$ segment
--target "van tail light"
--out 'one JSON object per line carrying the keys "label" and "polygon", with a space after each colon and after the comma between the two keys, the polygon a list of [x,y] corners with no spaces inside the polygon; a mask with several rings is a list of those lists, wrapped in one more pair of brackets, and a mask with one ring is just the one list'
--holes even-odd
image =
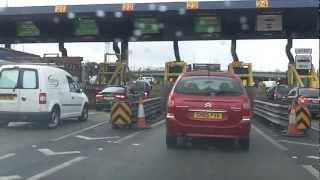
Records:
{"label": "van tail light", "polygon": [[46,104],[47,102],[47,93],[40,93],[39,96],[39,104]]}
{"label": "van tail light", "polygon": [[175,95],[171,94],[168,99],[167,106],[167,118],[174,118],[175,116],[175,103],[174,96]]}
{"label": "van tail light", "polygon": [[119,95],[115,95],[114,97],[119,100],[123,100],[126,99],[126,96],[124,95],[117,94]]}
{"label": "van tail light", "polygon": [[249,102],[244,102],[242,106],[242,120],[245,121],[249,121],[251,117],[251,106]]}
{"label": "van tail light", "polygon": [[275,98],[276,97],[276,93],[274,91],[272,96]]}
{"label": "van tail light", "polygon": [[103,95],[99,94],[97,94],[96,97],[96,101],[100,101],[103,100]]}

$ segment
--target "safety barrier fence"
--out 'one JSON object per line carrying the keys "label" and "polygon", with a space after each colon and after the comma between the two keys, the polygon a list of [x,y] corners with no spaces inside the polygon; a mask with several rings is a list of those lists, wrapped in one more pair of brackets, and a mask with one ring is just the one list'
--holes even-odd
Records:
{"label": "safety barrier fence", "polygon": [[282,103],[276,102],[269,102],[264,99],[255,99],[253,102],[253,113],[258,116],[262,117],[267,120],[278,125],[283,126],[287,126],[289,121],[288,120],[289,113],[288,112],[289,103],[287,102],[280,102]]}
{"label": "safety barrier fence", "polygon": [[[164,99],[159,97],[157,98],[144,99],[144,112],[146,121],[150,123],[151,122],[153,122],[159,119],[159,117],[164,111],[165,107]],[[129,103],[132,113],[132,117],[135,118],[137,118],[138,117],[139,101],[136,101]]]}

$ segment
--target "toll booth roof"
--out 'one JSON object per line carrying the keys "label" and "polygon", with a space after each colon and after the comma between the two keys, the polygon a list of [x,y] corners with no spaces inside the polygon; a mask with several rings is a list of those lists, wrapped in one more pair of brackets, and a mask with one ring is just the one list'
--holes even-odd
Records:
{"label": "toll booth roof", "polygon": [[[101,42],[112,41],[115,39],[125,39],[131,41],[155,41],[188,40],[243,39],[279,39],[291,37],[293,38],[312,39],[317,38],[318,34],[317,27],[318,21],[318,0],[248,0],[226,1],[219,1],[195,2],[140,3],[132,4],[107,4],[52,6],[26,7],[11,7],[0,9],[0,43],[20,43],[55,42],[59,41],[70,42]],[[259,4],[260,1],[265,3]]]}

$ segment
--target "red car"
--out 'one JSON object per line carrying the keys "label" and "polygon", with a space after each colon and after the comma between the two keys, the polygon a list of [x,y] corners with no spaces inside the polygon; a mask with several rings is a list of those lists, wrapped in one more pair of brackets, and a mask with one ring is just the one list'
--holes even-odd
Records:
{"label": "red car", "polygon": [[168,98],[166,120],[166,143],[168,148],[176,147],[178,137],[203,138],[212,138],[233,139],[238,140],[240,147],[244,150],[248,150],[250,145],[250,131],[251,107],[249,99],[245,89],[242,84],[240,79],[234,74],[222,72],[217,72],[200,71],[196,72],[188,72],[181,75],[176,82]]}

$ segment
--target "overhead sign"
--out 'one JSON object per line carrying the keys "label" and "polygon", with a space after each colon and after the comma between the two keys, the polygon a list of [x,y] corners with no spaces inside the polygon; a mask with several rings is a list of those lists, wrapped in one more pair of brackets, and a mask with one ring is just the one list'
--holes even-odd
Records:
{"label": "overhead sign", "polygon": [[221,32],[221,18],[218,16],[198,16],[200,17],[195,17],[194,24],[195,25],[194,29],[196,33],[216,33]]}
{"label": "overhead sign", "polygon": [[257,21],[256,30],[260,32],[277,31],[282,31],[283,29],[283,24],[282,15],[258,15],[257,17]]}
{"label": "overhead sign", "polygon": [[312,54],[312,48],[296,48],[295,51],[296,54],[310,54],[308,55]]}
{"label": "overhead sign", "polygon": [[96,23],[94,19],[78,19],[80,20],[76,21],[75,26],[76,28],[75,35],[80,36],[94,36],[99,34],[99,30]]}
{"label": "overhead sign", "polygon": [[16,25],[17,28],[16,29],[17,36],[22,37],[29,37],[40,36],[40,31],[37,26],[32,22],[34,21],[20,21],[22,22],[17,22]]}
{"label": "overhead sign", "polygon": [[305,70],[310,70],[312,67],[312,56],[310,55],[296,55],[295,59],[296,69]]}
{"label": "overhead sign", "polygon": [[140,34],[156,34],[160,33],[160,29],[158,20],[156,19],[158,18],[150,17],[141,17],[136,19],[134,25],[136,30],[138,30],[142,33]]}
{"label": "overhead sign", "polygon": [[256,0],[256,8],[269,8],[270,6],[269,0]]}

